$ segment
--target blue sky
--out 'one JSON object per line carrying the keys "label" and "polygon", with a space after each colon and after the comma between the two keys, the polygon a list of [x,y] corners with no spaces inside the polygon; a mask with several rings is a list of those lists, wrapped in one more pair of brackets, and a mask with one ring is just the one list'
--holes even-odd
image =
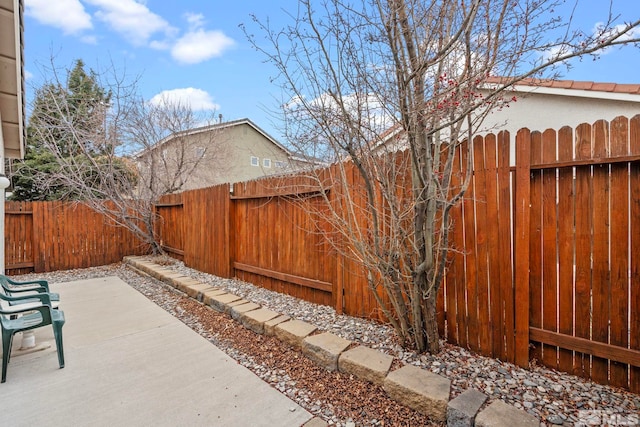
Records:
{"label": "blue sky", "polygon": [[[254,14],[262,21],[269,20],[271,27],[279,28],[291,22],[287,12],[296,14],[297,0],[179,0],[25,0],[25,66],[28,74],[27,89],[29,97],[32,85],[37,87],[52,57],[57,67],[70,67],[75,59],[82,58],[89,67],[99,70],[113,64],[131,78],[138,76],[141,95],[148,100],[163,92],[178,97],[189,97],[193,108],[215,108],[227,121],[247,117],[278,139],[281,135],[275,115],[282,97],[278,88],[269,82],[276,72],[272,65],[263,63],[264,57],[251,47],[239,25],[244,23],[250,32],[259,36],[259,32],[249,15]],[[623,83],[640,83],[640,49],[628,47],[622,50],[612,50],[595,62],[589,59],[575,62],[573,68],[563,77],[568,79]],[[608,16],[608,0],[583,0],[574,21],[588,32]],[[640,17],[639,0],[615,0],[613,12],[626,22]],[[556,12],[568,16],[570,9],[566,8]]]}

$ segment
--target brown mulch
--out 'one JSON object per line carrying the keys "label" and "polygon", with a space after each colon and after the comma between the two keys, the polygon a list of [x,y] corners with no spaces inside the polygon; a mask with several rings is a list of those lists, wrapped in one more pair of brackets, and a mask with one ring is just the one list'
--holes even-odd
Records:
{"label": "brown mulch", "polygon": [[[189,298],[180,296],[176,313],[179,318],[182,311],[190,318],[187,324],[197,321],[201,330],[215,337],[216,342],[250,357],[255,363],[271,371],[278,371],[289,377],[290,381],[305,399],[297,399],[299,404],[308,410],[320,403],[320,408],[331,408],[331,412],[342,422],[349,420],[360,426],[370,425],[387,426],[434,426],[443,424],[432,421],[427,417],[396,402],[388,397],[382,388],[344,373],[330,372],[320,367],[300,353],[273,337],[255,334],[229,317]],[[315,415],[322,417],[322,410]]]}

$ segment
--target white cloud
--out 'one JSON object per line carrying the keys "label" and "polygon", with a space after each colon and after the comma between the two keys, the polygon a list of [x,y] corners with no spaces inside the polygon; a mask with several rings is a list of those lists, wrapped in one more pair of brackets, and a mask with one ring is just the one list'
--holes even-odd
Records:
{"label": "white cloud", "polygon": [[172,57],[181,63],[188,64],[196,64],[221,55],[228,48],[235,44],[234,40],[225,35],[223,32],[215,30],[207,31],[199,28],[188,32],[177,41],[171,50]]}
{"label": "white cloud", "polygon": [[541,52],[541,56],[544,62],[548,62],[567,55],[573,53],[573,48],[568,44],[562,44],[553,46],[545,51]]}
{"label": "white cloud", "polygon": [[[619,35],[617,41],[628,41],[633,39],[640,38],[640,29],[634,28],[629,30],[624,24],[620,24],[608,27],[602,22],[597,22],[592,29],[591,33],[588,37],[584,35],[583,49],[600,46],[602,41],[611,39]],[[541,53],[542,59],[547,61],[576,52],[575,48],[568,44],[558,44]],[[602,55],[609,53],[611,49],[607,47],[596,51],[595,54]]]}
{"label": "white cloud", "polygon": [[34,18],[40,23],[61,29],[66,34],[75,34],[92,28],[91,16],[85,10],[79,0],[25,0],[25,11],[26,15]]}
{"label": "white cloud", "polygon": [[92,35],[81,36],[81,41],[87,44],[96,45],[98,44],[98,41],[96,36]]}
{"label": "white cloud", "polygon": [[147,44],[152,37],[157,33],[161,33],[165,36],[170,36],[176,31],[165,19],[149,10],[145,4],[132,0],[84,0],[88,3],[97,7],[98,9],[95,14],[96,17],[106,23],[113,29],[133,44],[138,46]]}
{"label": "white cloud", "polygon": [[171,48],[171,44],[166,40],[161,41],[157,40],[154,40],[149,43],[149,48],[157,50],[167,50]]}
{"label": "white cloud", "polygon": [[188,13],[190,12],[184,14],[185,18],[190,25],[192,29],[196,29],[202,27],[204,23],[204,17],[202,14]]}
{"label": "white cloud", "polygon": [[32,73],[25,69],[24,72],[24,76],[25,80],[29,80],[29,79],[33,78],[33,73]]}
{"label": "white cloud", "polygon": [[[592,30],[595,43],[598,43],[600,40],[613,38],[619,35],[618,41],[631,41],[629,40],[640,38],[640,29],[636,27],[628,30],[625,24],[620,24],[607,28],[603,22],[597,22]],[[610,50],[606,48],[600,53],[606,53]]]}
{"label": "white cloud", "polygon": [[213,97],[207,92],[201,89],[189,87],[187,88],[180,88],[169,90],[165,90],[157,94],[151,98],[150,103],[154,105],[170,104],[188,106],[195,111],[217,110],[221,107],[213,101]]}

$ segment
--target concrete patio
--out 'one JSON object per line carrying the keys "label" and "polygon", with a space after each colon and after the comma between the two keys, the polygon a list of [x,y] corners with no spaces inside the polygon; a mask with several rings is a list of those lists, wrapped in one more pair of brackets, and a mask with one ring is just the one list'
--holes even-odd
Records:
{"label": "concrete patio", "polygon": [[[0,425],[24,426],[39,425],[43,426],[76,425],[108,426],[119,425],[144,426],[200,425],[205,426],[299,426],[312,418],[311,414],[261,380],[192,330],[116,277],[108,277],[52,285],[52,291],[61,293],[61,309],[65,311],[66,323],[63,329],[66,367],[58,370],[52,331],[49,326],[36,331],[37,342],[46,349],[25,355],[15,349],[9,366],[6,383],[0,385],[2,408],[0,412]],[[14,347],[21,346],[17,338]]]}

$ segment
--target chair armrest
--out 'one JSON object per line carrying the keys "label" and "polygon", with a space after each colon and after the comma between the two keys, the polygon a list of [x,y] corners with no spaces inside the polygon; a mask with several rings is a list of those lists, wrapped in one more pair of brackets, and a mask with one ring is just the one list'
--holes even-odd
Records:
{"label": "chair armrest", "polygon": [[[26,330],[33,329],[40,326],[52,323],[53,316],[51,307],[46,305],[28,304],[21,308],[11,309],[0,308],[0,314],[3,315],[11,316],[23,313],[28,313],[36,311],[40,312],[42,318],[40,322],[28,324],[22,323],[18,323],[18,328],[12,328],[10,329]],[[30,317],[28,314],[13,320],[7,320],[15,324],[17,322],[21,322]],[[3,329],[7,327],[3,320]]]}
{"label": "chair armrest", "polygon": [[25,302],[31,305],[33,304],[34,300],[39,300],[39,303],[51,307],[51,299],[49,293],[39,293],[27,295],[19,296],[11,296],[5,295],[0,293],[0,299],[12,303],[14,303],[13,307],[19,308],[21,302],[25,303]]}
{"label": "chair armrest", "polygon": [[48,288],[39,285],[35,285],[17,286],[13,285],[10,287],[2,286],[3,288],[9,292],[14,293],[30,292],[47,293],[49,292]]}
{"label": "chair armrest", "polygon": [[44,288],[48,293],[49,291],[49,286],[47,281],[45,280],[37,280],[21,281],[17,281],[13,280],[6,276],[4,276],[9,284],[13,286],[38,285],[37,286]]}

